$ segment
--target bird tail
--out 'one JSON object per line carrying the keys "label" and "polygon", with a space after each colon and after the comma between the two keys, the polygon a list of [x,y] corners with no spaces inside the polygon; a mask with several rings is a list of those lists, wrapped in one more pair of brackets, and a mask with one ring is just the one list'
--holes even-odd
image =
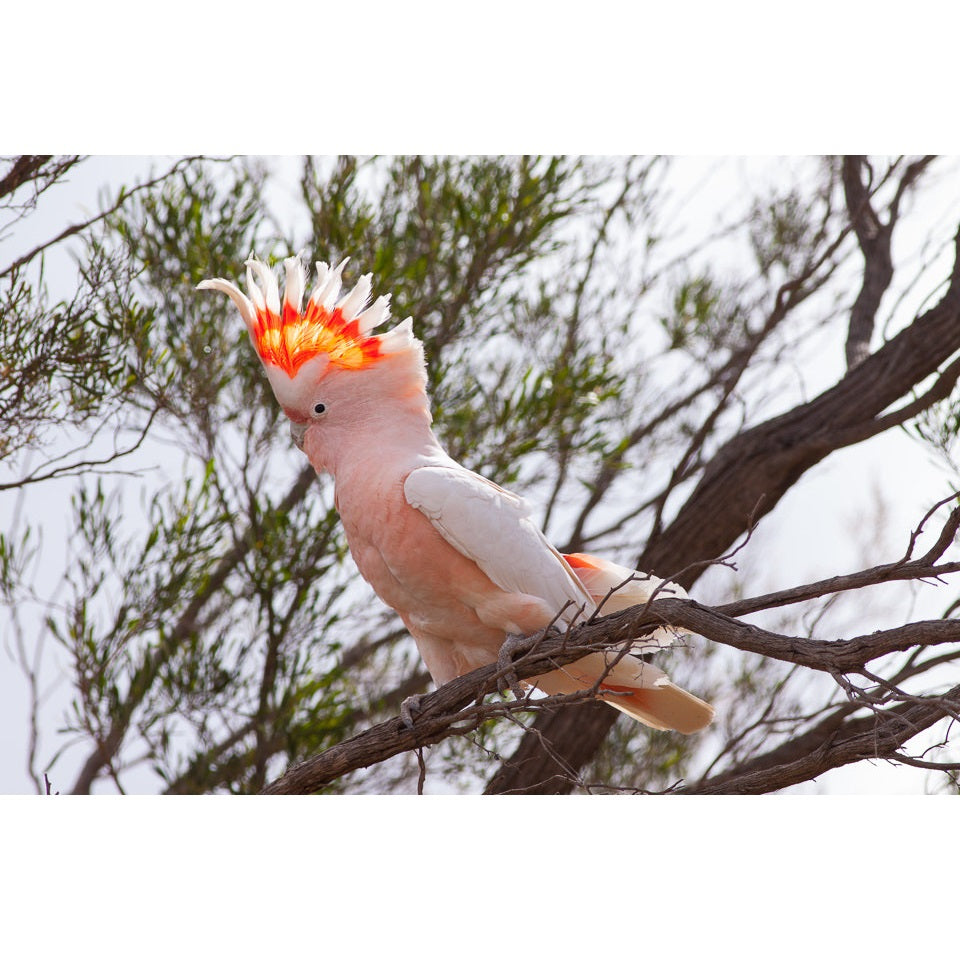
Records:
{"label": "bird tail", "polygon": [[674,730],[684,734],[692,734],[708,726],[714,717],[714,707],[673,683],[662,670],[632,655],[619,656],[613,653],[596,653],[533,680],[536,686],[547,694],[569,694],[596,688],[598,698],[638,721],[656,730]]}
{"label": "bird tail", "polygon": [[[683,630],[665,624],[631,644],[631,653],[596,653],[531,681],[547,694],[568,694],[595,689],[597,697],[641,723],[658,730],[673,730],[686,734],[692,734],[708,726],[714,717],[714,707],[673,683],[663,671],[637,656],[671,644],[686,634]],[[601,615],[611,613],[661,597],[687,598],[686,592],[678,585],[589,554],[564,554],[565,560],[593,598]]]}
{"label": "bird tail", "polygon": [[[653,599],[670,597],[684,599],[689,595],[678,584],[655,577],[589,554],[578,553],[564,555],[565,560],[582,583],[598,607],[597,614],[606,615],[637,605],[644,604]],[[650,648],[669,646],[686,635],[684,630],[668,625],[657,628],[637,641],[635,648],[636,653],[650,652]]]}

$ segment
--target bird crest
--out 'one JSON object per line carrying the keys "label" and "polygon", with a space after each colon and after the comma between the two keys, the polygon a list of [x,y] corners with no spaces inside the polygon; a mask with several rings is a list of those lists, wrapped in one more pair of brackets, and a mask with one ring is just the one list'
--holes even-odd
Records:
{"label": "bird crest", "polygon": [[293,380],[307,361],[325,357],[324,369],[337,368],[354,371],[372,367],[386,354],[403,350],[413,345],[412,322],[408,319],[385,334],[371,335],[370,331],[389,318],[389,295],[381,296],[367,307],[371,289],[371,274],[362,275],[352,290],[339,298],[346,258],[333,268],[322,262],[317,263],[317,284],[306,305],[302,307],[305,280],[303,266],[297,256],[284,260],[286,280],[282,305],[276,275],[257,258],[246,261],[248,296],[232,283],[221,278],[204,280],[197,289],[213,289],[227,294],[238,308],[246,323],[255,348],[266,368],[277,367]]}

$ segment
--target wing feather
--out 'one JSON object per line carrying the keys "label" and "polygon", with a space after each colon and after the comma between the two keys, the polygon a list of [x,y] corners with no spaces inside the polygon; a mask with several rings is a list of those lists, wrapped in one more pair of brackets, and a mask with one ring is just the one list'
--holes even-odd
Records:
{"label": "wing feather", "polygon": [[590,595],[559,552],[553,548],[530,517],[530,508],[523,499],[459,465],[426,465],[413,470],[404,481],[406,501],[425,515],[444,539],[465,556],[474,561],[493,583],[507,592],[527,594],[541,598],[557,611],[572,602],[561,620],[568,623],[581,608],[587,615],[595,608]]}

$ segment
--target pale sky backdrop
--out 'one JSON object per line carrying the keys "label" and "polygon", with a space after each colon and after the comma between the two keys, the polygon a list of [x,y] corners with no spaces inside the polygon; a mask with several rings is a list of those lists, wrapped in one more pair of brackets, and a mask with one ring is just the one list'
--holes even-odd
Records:
{"label": "pale sky backdrop", "polygon": [[[249,956],[290,951],[355,955],[359,936],[365,951],[401,957],[446,952],[453,935],[460,960],[485,956],[502,944],[572,956],[605,948],[608,928],[632,952],[698,955],[723,949],[790,960],[829,950],[838,955],[861,951],[879,935],[884,953],[942,954],[953,937],[955,800],[766,798],[497,798],[384,798],[102,799],[50,803],[30,797],[1,797],[5,848],[0,893],[7,919],[1,949],[13,955],[85,951],[155,958],[185,949]],[[371,2],[276,8],[241,0],[226,7],[171,0],[161,10],[105,0],[42,11],[26,4],[6,10],[0,47],[5,153],[83,150],[89,153],[348,151],[774,153],[897,151],[959,153],[954,101],[960,8],[953,0],[933,0],[915,9],[887,0],[770,5],[769,0],[528,3]],[[786,503],[795,519],[771,546],[771,571],[791,583],[794,561],[859,514],[855,503],[839,518],[824,515],[823,502],[878,475],[895,505],[888,538],[895,556],[918,515],[943,491],[943,479],[895,435],[829,458]],[[24,712],[21,692],[0,649],[0,792],[30,788],[22,769]],[[899,789],[920,771],[888,771],[839,770],[823,786],[864,790]],[[59,211],[66,218],[103,179],[127,180],[145,164],[125,158],[82,170],[84,188]],[[823,561],[830,573],[851,568],[849,537],[834,537]],[[832,911],[830,926],[802,921],[811,901]],[[899,923],[877,897],[882,864]],[[49,486],[43,512],[53,514],[69,488]],[[540,845],[531,850],[523,820],[533,816]],[[654,865],[655,898],[643,876],[647,862]]]}
{"label": "pale sky backdrop", "polygon": [[[742,560],[760,571],[758,593],[850,571],[901,556],[910,532],[929,506],[949,492],[950,477],[915,440],[896,430],[836,454],[812,470],[765,521]],[[778,182],[804,168],[804,161],[787,158],[699,158],[677,158],[671,176],[678,214],[686,224],[677,241],[682,245],[715,229],[730,200],[764,182]],[[0,246],[3,259],[52,235],[66,223],[94,213],[102,186],[129,184],[169,165],[168,158],[98,157],[81,165],[66,186],[58,188],[57,204],[46,203]],[[0,653],[0,792],[15,793],[32,791],[24,760],[28,733],[28,693],[24,677],[4,648]],[[8,530],[17,509],[44,520],[43,575],[51,590],[62,568],[70,499],[77,480],[66,478],[27,488],[22,499],[10,492],[0,497],[0,529]],[[879,762],[865,762],[829,773],[814,784],[797,787],[796,792],[919,793],[932,774]],[[896,234],[895,257],[918,251],[931,227],[960,221],[960,193],[953,178],[941,177],[937,187],[920,192],[923,208],[913,211]],[[907,587],[888,587],[879,608],[863,609],[862,631],[894,625],[897,617],[937,617],[955,595],[950,587],[919,588],[912,611],[902,599],[910,595]],[[69,700],[71,685],[58,672],[61,654],[51,640],[43,650],[41,684],[48,698],[41,715],[39,757],[49,757],[57,741],[53,734],[58,712]],[[794,397],[784,397],[781,410],[833,383],[843,370],[842,331],[815,341],[816,355]],[[299,157],[272,158],[277,175],[266,202],[302,241],[308,226],[295,200]],[[53,292],[67,292],[75,270],[65,250],[50,254],[46,270]],[[706,602],[722,596],[726,574],[716,568],[700,581],[693,593]],[[56,769],[56,785],[68,790],[86,746],[66,753]],[[160,781],[145,768],[125,774],[125,786],[130,791],[154,792]],[[169,462],[170,454],[145,447],[138,459],[155,471],[157,462]],[[878,497],[886,509],[886,529],[871,531]],[[864,563],[863,548],[875,536],[885,547]],[[925,295],[931,284],[920,284],[916,296]],[[899,606],[886,604],[889,596],[900,597]],[[956,173],[956,164],[948,160],[943,165]],[[723,260],[713,264],[722,276]]]}

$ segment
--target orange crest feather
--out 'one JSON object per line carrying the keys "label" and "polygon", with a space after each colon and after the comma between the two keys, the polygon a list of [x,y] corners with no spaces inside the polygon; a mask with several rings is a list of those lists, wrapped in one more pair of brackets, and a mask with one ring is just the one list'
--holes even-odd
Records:
{"label": "orange crest feather", "polygon": [[264,263],[254,259],[247,262],[247,282],[249,298],[232,283],[223,279],[204,280],[199,289],[215,289],[227,294],[238,307],[246,322],[254,345],[264,364],[277,367],[293,379],[306,362],[323,356],[331,366],[354,371],[370,367],[387,353],[409,348],[414,341],[408,320],[387,334],[370,335],[370,331],[389,317],[389,296],[382,296],[367,307],[371,289],[371,274],[362,276],[353,289],[338,300],[345,260],[333,269],[325,263],[317,263],[317,284],[304,309],[301,305],[304,287],[304,273],[298,257],[285,259],[286,283],[282,306],[277,279]]}
{"label": "orange crest feather", "polygon": [[256,322],[251,328],[254,344],[262,361],[281,367],[292,379],[304,363],[322,354],[326,354],[331,364],[354,370],[367,366],[381,356],[379,338],[375,336],[361,336],[357,319],[347,322],[340,307],[330,311],[310,300],[303,315],[286,302],[279,316],[266,308],[256,310]]}

